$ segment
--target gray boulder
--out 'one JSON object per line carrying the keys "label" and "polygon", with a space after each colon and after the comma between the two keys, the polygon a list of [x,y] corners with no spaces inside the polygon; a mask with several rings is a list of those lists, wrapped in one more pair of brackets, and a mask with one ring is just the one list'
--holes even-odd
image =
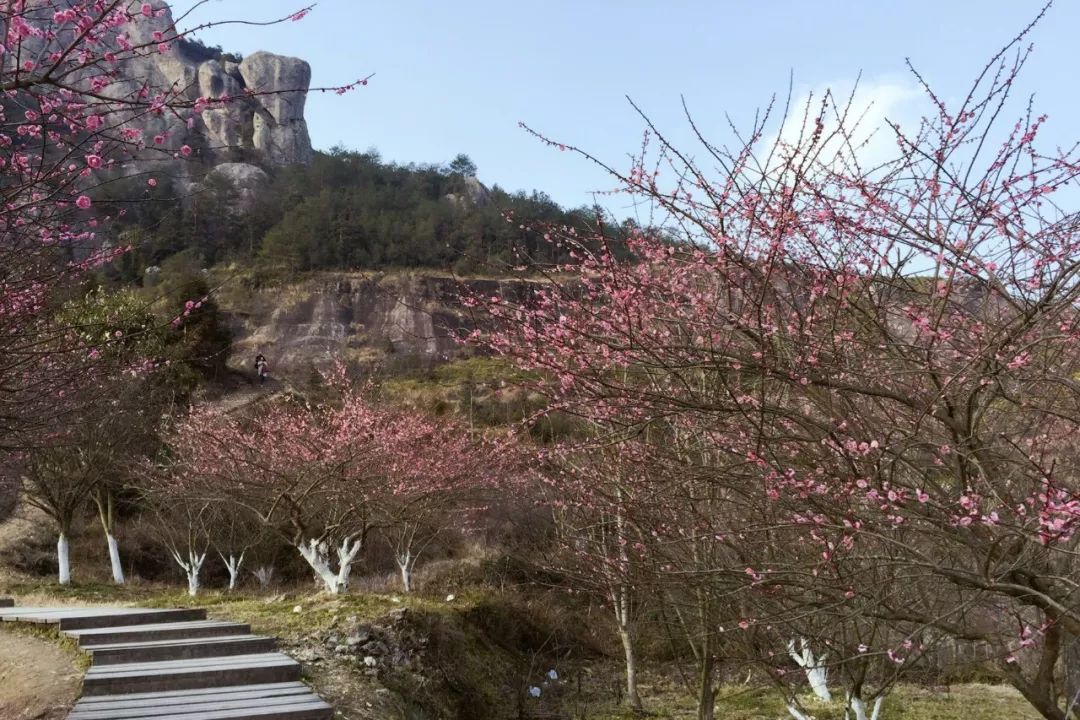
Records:
{"label": "gray boulder", "polygon": [[475,177],[468,176],[463,179],[463,192],[457,193],[448,193],[444,196],[447,201],[456,207],[464,210],[470,207],[485,207],[491,203],[490,191]]}

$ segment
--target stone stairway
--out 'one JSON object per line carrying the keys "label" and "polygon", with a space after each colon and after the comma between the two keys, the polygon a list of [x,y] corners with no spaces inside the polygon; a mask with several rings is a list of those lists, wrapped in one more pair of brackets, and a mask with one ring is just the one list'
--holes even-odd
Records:
{"label": "stone stairway", "polygon": [[72,608],[18,607],[0,598],[0,621],[57,625],[61,633],[76,640],[80,649],[90,655],[92,663],[83,681],[83,695],[69,715],[71,720],[331,720],[333,710],[300,681],[301,665],[276,650],[274,638],[252,634],[247,624],[206,619],[205,609]]}

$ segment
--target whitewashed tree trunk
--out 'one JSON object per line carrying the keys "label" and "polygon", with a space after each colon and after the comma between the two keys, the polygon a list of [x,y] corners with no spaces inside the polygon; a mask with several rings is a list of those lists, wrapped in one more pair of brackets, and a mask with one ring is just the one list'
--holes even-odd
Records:
{"label": "whitewashed tree trunk", "polygon": [[59,584],[64,585],[70,584],[70,563],[69,542],[66,534],[62,531],[58,537],[57,545],[58,567],[58,578]]}
{"label": "whitewashed tree trunk", "polygon": [[118,543],[115,537],[110,533],[106,533],[106,537],[108,546],[112,575],[114,583],[119,584],[125,584],[125,579],[119,553]]}
{"label": "whitewashed tree trunk", "polygon": [[827,684],[827,668],[825,664],[826,652],[815,658],[806,639],[801,638],[798,651],[794,639],[790,640],[788,644],[789,656],[804,670],[813,693],[820,699],[826,702],[832,702],[832,697]]}
{"label": "whitewashed tree trunk", "polygon": [[413,570],[415,565],[416,559],[410,552],[396,555],[396,561],[398,565],[403,585],[404,592],[409,593],[412,591]]}
{"label": "whitewashed tree trunk", "polygon": [[[632,589],[628,582],[618,582],[612,590],[611,597],[619,636],[623,646],[627,696],[627,701],[630,707],[639,713],[643,712],[643,706],[638,689],[636,648],[635,644],[636,636],[633,616]],[[627,536],[625,518],[622,506],[623,493],[621,486],[618,491],[619,504],[616,516],[617,543],[620,563],[619,567],[625,579],[630,567],[630,559],[626,549],[629,543]]]}
{"label": "whitewashed tree trunk", "polygon": [[335,573],[330,564],[329,550],[325,542],[312,539],[306,544],[301,543],[297,545],[297,549],[315,573],[317,577],[323,584],[325,590],[332,594],[339,594],[347,588],[352,563],[361,550],[362,544],[361,540],[350,541],[347,537],[336,550],[338,558],[338,569]]}
{"label": "whitewashed tree trunk", "polygon": [[261,588],[265,589],[269,587],[273,581],[274,577],[274,566],[266,565],[256,568],[252,573],[254,577],[255,577]]}
{"label": "whitewashed tree trunk", "polygon": [[794,720],[813,720],[801,711],[799,709],[793,702],[789,702],[785,707]]}
{"label": "whitewashed tree trunk", "polygon": [[627,702],[632,708],[641,710],[642,704],[638,690],[637,671],[637,661],[633,634],[629,626],[619,623],[618,632],[624,651],[624,656],[627,694]]}
{"label": "whitewashed tree trunk", "polygon": [[[847,705],[854,715],[855,720],[879,720],[882,705],[884,697],[880,696],[875,699],[870,717],[867,716],[866,704],[860,696],[854,696],[849,693]],[[845,708],[845,720],[849,717],[848,710]]]}
{"label": "whitewashed tree trunk", "polygon": [[356,540],[351,543],[347,538],[337,550],[339,565],[339,569],[337,577],[337,585],[339,592],[347,589],[353,562],[360,551],[362,546],[362,540]]}
{"label": "whitewashed tree trunk", "polygon": [[[235,589],[238,579],[241,566],[244,559],[243,551],[239,556],[230,553],[227,557],[219,552],[219,554],[225,564],[229,574],[229,579],[228,590],[231,591]],[[255,576],[259,577],[257,571]]]}
{"label": "whitewashed tree trunk", "polygon": [[188,594],[193,597],[197,596],[200,586],[199,575],[206,556],[205,552],[200,554],[190,549],[186,560],[178,552],[174,551],[173,556],[178,565],[185,571],[188,582]]}

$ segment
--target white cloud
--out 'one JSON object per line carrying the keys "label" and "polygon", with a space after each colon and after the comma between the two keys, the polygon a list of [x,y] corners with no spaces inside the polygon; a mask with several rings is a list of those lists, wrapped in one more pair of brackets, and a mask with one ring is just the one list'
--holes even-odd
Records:
{"label": "white cloud", "polygon": [[[822,115],[823,124],[822,137],[829,138],[842,124],[856,158],[864,171],[898,156],[895,134],[889,123],[897,123],[908,132],[915,132],[922,116],[928,112],[930,105],[924,91],[912,79],[883,77],[872,80],[844,80],[796,89],[783,128],[764,139],[759,148],[758,158],[764,163],[771,150],[790,153],[792,148],[802,142],[804,148],[808,143],[818,115]],[[819,157],[822,161],[835,166],[842,157],[850,157],[849,144],[837,136],[823,144]],[[775,155],[769,169],[776,168],[782,160]]]}

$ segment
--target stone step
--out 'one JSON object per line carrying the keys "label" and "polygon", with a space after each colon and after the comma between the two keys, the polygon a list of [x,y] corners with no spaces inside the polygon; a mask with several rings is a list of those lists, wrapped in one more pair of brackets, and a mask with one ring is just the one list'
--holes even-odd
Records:
{"label": "stone step", "polygon": [[300,682],[290,682],[156,693],[141,693],[90,697],[80,700],[69,716],[69,720],[211,720],[230,718],[236,720],[247,718],[262,720],[331,720],[333,710]]}
{"label": "stone step", "polygon": [[213,620],[201,620],[199,621],[152,624],[135,626],[109,627],[69,631],[63,633],[78,640],[79,647],[89,648],[104,644],[124,643],[244,635],[249,634],[251,627],[247,624]]}
{"label": "stone step", "polygon": [[83,694],[87,696],[197,689],[239,685],[290,682],[300,679],[300,664],[280,652],[215,658],[200,658],[140,663],[122,663],[107,665],[94,665],[88,670],[83,683]]}
{"label": "stone step", "polygon": [[59,619],[59,631],[138,625],[205,620],[207,615],[205,609],[193,609],[144,610],[118,615],[73,616]]}
{"label": "stone step", "polygon": [[10,621],[46,624],[58,624],[60,631],[189,621],[206,619],[205,609],[172,609],[150,610],[134,608],[16,608],[0,612],[0,617],[5,621]]}
{"label": "stone step", "polygon": [[34,607],[20,606],[0,609],[0,619],[10,622],[57,623],[61,617],[76,615],[84,616],[97,615],[110,615],[142,612],[136,608],[115,608],[51,607]]}
{"label": "stone step", "polygon": [[333,720],[333,709],[300,682],[300,665],[282,653],[272,652],[274,638],[251,635],[249,625],[207,619],[204,609],[165,610],[129,608],[31,607],[16,608],[0,606],[0,620],[52,624],[77,641],[94,659],[83,681],[83,695],[68,717],[75,720]]}
{"label": "stone step", "polygon": [[268,653],[274,651],[276,646],[274,638],[264,636],[244,635],[228,635],[230,636],[112,643],[88,646],[85,650],[91,655],[93,665],[107,665],[125,663],[155,662],[169,660],[222,657]]}

